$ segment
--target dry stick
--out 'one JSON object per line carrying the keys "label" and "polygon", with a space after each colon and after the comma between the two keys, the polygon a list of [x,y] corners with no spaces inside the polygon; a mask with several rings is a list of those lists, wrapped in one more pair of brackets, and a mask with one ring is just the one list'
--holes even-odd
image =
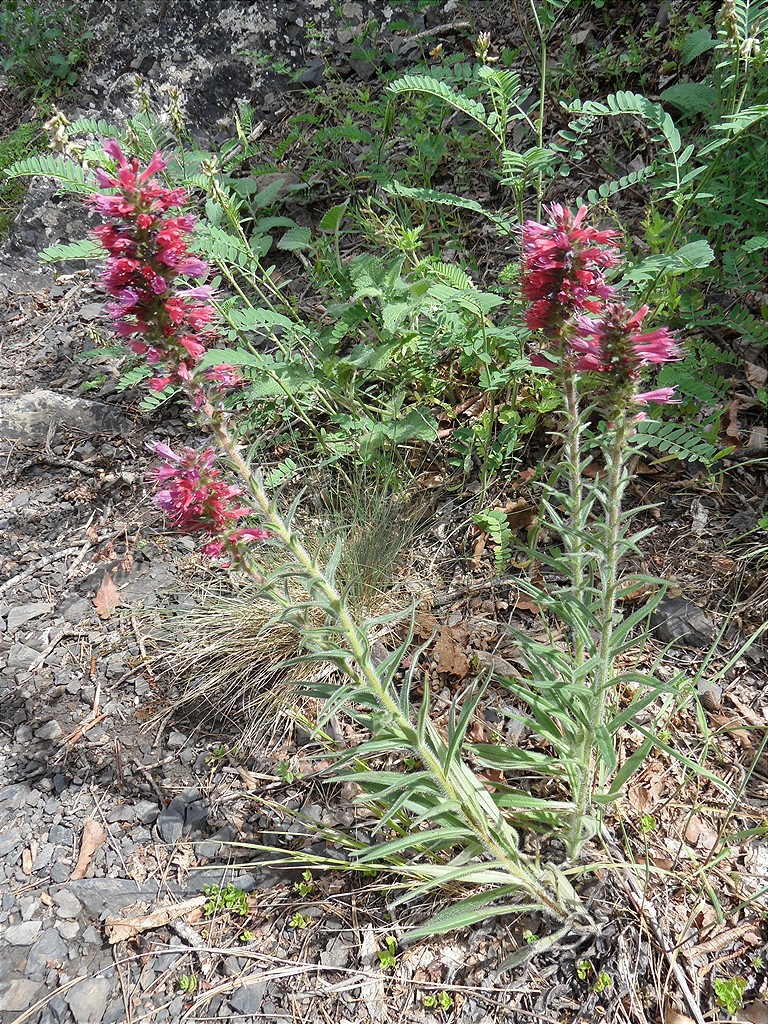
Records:
{"label": "dry stick", "polygon": [[8,580],[0,586],[0,593],[4,592],[18,583],[22,582],[27,579],[39,570],[56,561],[80,551],[80,547],[69,547],[45,557],[17,575]]}
{"label": "dry stick", "polygon": [[644,919],[667,960],[690,1012],[696,1024],[707,1024],[701,1013],[698,1003],[691,990],[686,977],[674,953],[670,954],[664,936],[652,907],[647,900],[635,877],[625,864],[619,850],[614,844],[605,826],[601,826],[601,832],[604,844],[618,864],[617,877],[624,883],[625,890],[636,910]]}

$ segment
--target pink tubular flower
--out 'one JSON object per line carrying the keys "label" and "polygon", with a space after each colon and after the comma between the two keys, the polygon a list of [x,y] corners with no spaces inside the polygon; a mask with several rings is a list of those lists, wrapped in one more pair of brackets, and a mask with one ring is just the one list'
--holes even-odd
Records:
{"label": "pink tubular flower", "polygon": [[636,394],[632,398],[636,404],[645,405],[650,402],[664,404],[679,404],[679,399],[673,398],[677,390],[673,387],[664,387],[642,393]]}
{"label": "pink tubular flower", "polygon": [[577,317],[575,333],[570,340],[571,347],[579,356],[576,366],[576,370],[595,370],[612,374],[618,384],[637,379],[640,370],[649,365],[659,365],[679,358],[679,350],[675,337],[666,327],[643,333],[638,330],[648,311],[647,305],[634,312],[621,302],[611,302],[606,305],[600,318],[595,320],[583,316]]}
{"label": "pink tubular flower", "polygon": [[240,506],[237,501],[244,491],[241,487],[227,484],[220,479],[220,472],[215,466],[215,453],[213,449],[197,450],[185,446],[179,454],[165,445],[157,445],[152,449],[161,460],[161,465],[152,470],[150,476],[162,488],[156,492],[156,503],[168,518],[172,526],[191,532],[202,532],[216,538],[234,521],[253,513],[252,508]]}
{"label": "pink tubular flower", "polygon": [[613,288],[604,281],[605,270],[619,264],[618,232],[581,226],[588,210],[583,205],[575,216],[559,203],[546,207],[550,223],[525,222],[522,229],[522,247],[524,259],[523,295],[531,304],[526,314],[527,326],[533,330],[542,330],[551,337],[558,336],[566,319],[572,314],[586,311],[597,312],[605,299],[614,295]]}
{"label": "pink tubular flower", "polygon": [[91,206],[112,222],[95,228],[95,234],[110,255],[101,282],[114,300],[108,308],[118,334],[126,338],[138,335],[142,341],[131,344],[135,351],[164,370],[148,382],[151,389],[160,390],[169,383],[193,382],[197,364],[216,335],[213,325],[216,318],[215,307],[210,304],[211,288],[203,285],[178,288],[180,278],[202,277],[209,272],[209,266],[189,253],[188,241],[196,220],[187,214],[169,216],[167,210],[184,204],[189,198],[184,189],[169,189],[154,178],[168,166],[160,152],[155,152],[142,171],[136,158],[128,158],[114,139],[105,144],[105,153],[118,163],[116,174],[99,169],[96,179],[100,187],[115,189],[116,195],[93,194],[88,200]]}
{"label": "pink tubular flower", "polygon": [[226,566],[234,565],[243,561],[245,549],[252,543],[269,539],[272,534],[260,527],[240,527],[233,525],[244,516],[253,514],[253,509],[238,504],[244,489],[238,486],[229,485],[220,479],[220,472],[215,466],[215,451],[211,448],[196,450],[185,446],[179,453],[164,443],[159,442],[149,446],[161,463],[149,473],[158,488],[154,501],[164,513],[173,527],[194,533],[203,533],[208,539],[201,549],[202,553]]}

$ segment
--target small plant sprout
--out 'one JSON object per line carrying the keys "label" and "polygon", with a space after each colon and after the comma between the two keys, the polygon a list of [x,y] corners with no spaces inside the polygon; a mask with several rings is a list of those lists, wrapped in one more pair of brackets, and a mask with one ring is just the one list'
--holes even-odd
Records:
{"label": "small plant sprout", "polygon": [[293,887],[293,891],[301,897],[306,898],[312,891],[314,887],[311,871],[307,870],[302,873],[301,881],[294,883]]}
{"label": "small plant sprout", "polygon": [[596,994],[599,994],[611,987],[613,983],[610,975],[604,971],[600,971],[594,984],[593,989]]}
{"label": "small plant sprout", "polygon": [[658,826],[658,823],[655,817],[651,814],[645,814],[641,817],[640,824],[640,830],[643,835],[647,835],[657,830]]}
{"label": "small plant sprout", "polygon": [[304,916],[298,911],[293,914],[288,923],[290,928],[299,929],[304,929],[309,925],[310,919]]}
{"label": "small plant sprout", "polygon": [[255,940],[257,936],[251,931],[245,928],[241,933],[239,938],[241,942],[246,943],[251,942]]}
{"label": "small plant sprout", "polygon": [[377,955],[381,969],[384,970],[394,967],[396,963],[397,951],[397,942],[394,936],[389,935],[384,938],[386,948],[377,952]]}
{"label": "small plant sprout", "polygon": [[181,990],[189,995],[194,994],[198,987],[198,980],[195,974],[182,974],[179,979],[178,983]]}
{"label": "small plant sprout", "polygon": [[425,994],[422,999],[422,1003],[425,1008],[446,1013],[453,1009],[454,1001],[451,995],[444,991],[439,991],[441,992]]}
{"label": "small plant sprout", "polygon": [[723,979],[715,979],[714,988],[717,1004],[732,1016],[744,1006],[744,995],[747,985],[747,981],[744,977],[738,976],[733,978]]}
{"label": "small plant sprout", "polygon": [[587,959],[584,959],[577,962],[575,966],[577,976],[580,981],[585,981],[593,971],[593,966],[591,961]]}
{"label": "small plant sprout", "polygon": [[526,944],[531,944],[537,941],[538,937],[536,934],[529,929],[526,929],[523,933],[522,938]]}
{"label": "small plant sprout", "polygon": [[239,916],[247,916],[250,912],[247,894],[242,889],[235,887],[232,883],[228,883],[222,890],[217,884],[210,884],[203,887],[204,894],[209,898],[204,907],[204,916],[209,917],[226,912]]}

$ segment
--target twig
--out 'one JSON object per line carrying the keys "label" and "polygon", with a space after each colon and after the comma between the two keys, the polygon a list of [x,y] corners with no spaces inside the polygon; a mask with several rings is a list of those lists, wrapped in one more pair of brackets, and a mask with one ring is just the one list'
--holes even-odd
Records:
{"label": "twig", "polygon": [[10,579],[0,586],[0,594],[33,575],[39,570],[54,562],[80,551],[80,547],[69,547],[45,557],[15,576]]}
{"label": "twig", "polygon": [[54,638],[30,665],[27,671],[32,673],[42,666],[48,656],[65,636],[78,635],[78,631],[69,625],[61,628]]}
{"label": "twig", "polygon": [[467,20],[456,21],[445,23],[429,28],[427,28],[415,34],[406,36],[404,41],[409,42],[447,32],[471,28],[471,23]]}

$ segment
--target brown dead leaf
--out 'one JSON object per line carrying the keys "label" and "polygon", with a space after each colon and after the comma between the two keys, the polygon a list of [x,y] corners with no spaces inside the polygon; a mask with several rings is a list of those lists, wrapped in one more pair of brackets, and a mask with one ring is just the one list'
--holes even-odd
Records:
{"label": "brown dead leaf", "polygon": [[470,668],[470,663],[464,648],[451,629],[445,627],[440,630],[434,646],[433,653],[436,663],[437,672],[447,674],[459,680],[463,679],[468,675]]}
{"label": "brown dead leaf", "polygon": [[743,718],[736,717],[731,714],[712,713],[710,716],[710,721],[713,726],[726,732],[742,749],[747,750],[752,747],[752,738],[748,729],[741,727],[745,724]]}
{"label": "brown dead leaf", "polygon": [[761,425],[757,425],[752,428],[747,444],[748,448],[763,449],[767,447],[768,433],[768,428]]}
{"label": "brown dead leaf", "polygon": [[737,396],[729,405],[727,411],[725,432],[727,436],[733,440],[738,441],[740,433],[740,425],[738,416],[740,407],[740,401]]}
{"label": "brown dead leaf", "polygon": [[761,999],[751,1002],[738,1011],[736,1019],[747,1024],[768,1024],[768,1002]]}
{"label": "brown dead leaf", "polygon": [[79,880],[84,879],[93,857],[106,840],[106,832],[100,823],[94,819],[88,818],[84,823],[80,851],[77,862],[71,876],[71,880]]}
{"label": "brown dead leaf", "polygon": [[696,1024],[691,1018],[672,1009],[668,1008],[665,1013],[664,1024]]}
{"label": "brown dead leaf", "polygon": [[117,607],[121,605],[122,601],[120,593],[110,574],[105,572],[102,582],[95,595],[92,602],[95,609],[100,618],[104,620],[109,619]]}
{"label": "brown dead leaf", "polygon": [[768,367],[763,366],[747,361],[744,365],[744,372],[746,380],[752,387],[757,388],[765,385],[768,380]]}
{"label": "brown dead leaf", "polygon": [[203,896],[198,896],[179,904],[162,908],[150,914],[134,918],[121,918],[109,915],[105,922],[105,929],[109,942],[113,945],[121,941],[130,941],[143,932],[162,927],[189,914],[204,905],[209,897]]}

